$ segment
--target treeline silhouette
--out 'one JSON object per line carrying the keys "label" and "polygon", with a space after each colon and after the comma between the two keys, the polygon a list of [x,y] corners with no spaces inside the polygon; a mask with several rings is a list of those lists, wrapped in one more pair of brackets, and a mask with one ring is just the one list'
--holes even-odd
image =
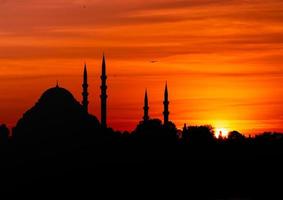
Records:
{"label": "treeline silhouette", "polygon": [[[239,154],[248,154],[246,150],[249,149],[256,155],[262,155],[262,153],[281,154],[280,148],[283,147],[283,134],[274,132],[267,132],[250,137],[244,135],[237,131],[230,131],[227,137],[220,137],[216,138],[213,127],[209,125],[184,127],[183,130],[178,130],[172,121],[165,125],[158,119],[151,119],[147,121],[141,121],[132,132],[124,131],[126,132],[115,131],[110,128],[103,129],[96,118],[88,114],[83,115],[73,120],[71,115],[67,115],[70,119],[65,118],[64,123],[60,123],[60,115],[57,114],[52,117],[52,121],[43,122],[39,119],[43,116],[32,115],[32,117],[28,117],[32,124],[23,123],[21,119],[10,135],[9,130],[5,124],[0,125],[0,143],[1,149],[8,153],[13,153],[20,154],[26,151],[30,151],[37,154],[43,153],[51,153],[81,151],[88,150],[92,153],[92,150],[102,148],[101,155],[98,157],[105,158],[104,154],[109,153],[118,154],[119,150],[128,152],[119,156],[115,155],[113,159],[122,161],[125,156],[128,159],[127,155],[136,153],[140,155],[148,153],[152,154],[156,150],[160,151],[160,157],[154,157],[155,159],[164,158],[169,158],[165,151],[178,152],[178,156],[173,156],[172,158],[184,159],[188,158],[187,154],[192,154],[186,149],[197,149],[201,151],[195,152],[197,156],[202,151],[211,150],[206,154],[210,157],[219,156],[230,153],[234,150]],[[229,152],[222,150],[216,155],[214,151],[219,148],[228,148]],[[133,159],[142,161],[145,157],[141,157],[135,156]],[[279,151],[274,151],[275,146]],[[268,146],[268,148],[262,148],[262,146]],[[150,155],[146,158],[152,157]]]}

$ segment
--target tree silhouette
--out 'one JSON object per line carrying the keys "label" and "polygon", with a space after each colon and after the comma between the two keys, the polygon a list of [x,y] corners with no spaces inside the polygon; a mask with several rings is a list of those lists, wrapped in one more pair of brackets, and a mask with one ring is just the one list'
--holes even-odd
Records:
{"label": "tree silhouette", "polygon": [[264,132],[263,134],[257,135],[256,134],[255,140],[257,143],[262,144],[269,144],[282,143],[283,141],[283,134],[272,132]]}
{"label": "tree silhouette", "polygon": [[232,131],[228,133],[228,135],[227,140],[231,142],[235,142],[240,143],[244,142],[246,138],[244,138],[246,137],[237,131]]}
{"label": "tree silhouette", "polygon": [[178,137],[177,136],[177,129],[175,125],[171,122],[169,122],[165,125],[163,125],[161,120],[157,119],[152,119],[145,121],[141,121],[137,126],[133,134],[136,140],[140,140],[141,142],[154,145],[165,144],[169,144],[176,143]]}
{"label": "tree silhouette", "polygon": [[205,126],[189,126],[187,129],[183,130],[183,135],[182,140],[183,140],[185,144],[211,144],[215,142],[214,132],[213,131],[213,127],[209,125]]}

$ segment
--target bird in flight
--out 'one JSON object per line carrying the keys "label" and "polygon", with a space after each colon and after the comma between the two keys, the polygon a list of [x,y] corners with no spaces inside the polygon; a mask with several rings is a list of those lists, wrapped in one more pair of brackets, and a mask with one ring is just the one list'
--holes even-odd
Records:
{"label": "bird in flight", "polygon": [[154,63],[159,62],[155,60],[153,60],[149,62]]}

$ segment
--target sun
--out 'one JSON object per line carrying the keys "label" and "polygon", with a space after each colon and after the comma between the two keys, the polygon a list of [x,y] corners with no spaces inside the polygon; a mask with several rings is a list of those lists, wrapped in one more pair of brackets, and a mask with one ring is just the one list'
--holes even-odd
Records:
{"label": "sun", "polygon": [[215,137],[218,138],[221,136],[223,137],[221,138],[227,138],[228,136],[229,131],[225,128],[216,128],[215,131]]}

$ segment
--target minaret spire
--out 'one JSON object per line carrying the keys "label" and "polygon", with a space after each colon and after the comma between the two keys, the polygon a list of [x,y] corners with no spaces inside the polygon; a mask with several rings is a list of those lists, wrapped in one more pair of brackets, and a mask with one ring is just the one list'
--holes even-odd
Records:
{"label": "minaret spire", "polygon": [[164,125],[167,125],[169,121],[169,105],[168,90],[167,83],[166,81],[164,96],[164,100],[163,105],[164,103],[164,113],[163,111],[164,119]]}
{"label": "minaret spire", "polygon": [[106,65],[105,56],[103,52],[102,66],[101,81],[101,97],[100,95],[101,101],[101,122],[102,128],[107,128],[106,113],[107,115],[107,87],[106,82],[107,78],[106,73]]}
{"label": "minaret spire", "polygon": [[82,86],[83,90],[82,95],[83,99],[82,102],[83,108],[87,113],[88,111],[88,103],[89,105],[88,97],[89,93],[88,92],[88,82],[87,67],[86,62],[84,66],[83,78],[83,82]]}
{"label": "minaret spire", "polygon": [[145,92],[144,103],[144,108],[143,106],[144,111],[144,115],[143,118],[144,122],[145,122],[149,120],[149,116],[148,111],[149,109],[148,104],[148,100],[147,89]]}

